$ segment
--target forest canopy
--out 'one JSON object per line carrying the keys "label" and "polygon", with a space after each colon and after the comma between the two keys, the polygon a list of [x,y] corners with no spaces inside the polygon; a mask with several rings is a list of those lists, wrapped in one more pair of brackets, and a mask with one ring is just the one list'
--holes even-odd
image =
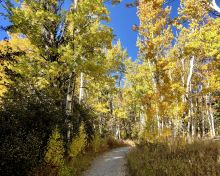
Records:
{"label": "forest canopy", "polygon": [[[7,31],[9,38],[0,41],[0,142],[1,162],[0,171],[6,175],[28,175],[34,172],[46,163],[59,168],[63,166],[67,158],[73,158],[84,151],[86,147],[91,146],[101,138],[112,136],[117,139],[127,139],[149,141],[182,137],[190,141],[196,138],[213,138],[220,133],[220,16],[220,11],[215,1],[205,0],[179,0],[178,15],[171,19],[172,1],[158,0],[141,0],[130,3],[127,7],[137,8],[137,15],[139,19],[139,25],[135,25],[134,32],[138,32],[137,46],[139,50],[138,57],[133,60],[127,54],[120,41],[114,42],[115,37],[112,28],[107,24],[110,20],[109,11],[104,3],[111,2],[114,6],[121,1],[87,0],[73,0],[68,9],[64,7],[66,0],[19,0],[15,1],[1,0],[1,8],[5,10],[1,15],[10,22],[10,26],[3,26],[2,29]],[[51,160],[54,151],[58,158]],[[95,145],[94,150],[98,150]]]}

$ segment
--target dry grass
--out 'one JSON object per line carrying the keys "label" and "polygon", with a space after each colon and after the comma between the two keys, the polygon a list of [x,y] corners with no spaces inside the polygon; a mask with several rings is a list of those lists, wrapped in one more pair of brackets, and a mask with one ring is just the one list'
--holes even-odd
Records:
{"label": "dry grass", "polygon": [[219,142],[213,141],[197,141],[191,144],[187,144],[180,140],[176,140],[179,142],[167,143],[147,143],[143,143],[139,145],[128,154],[128,166],[132,175],[133,176],[194,176],[220,176],[220,146]]}

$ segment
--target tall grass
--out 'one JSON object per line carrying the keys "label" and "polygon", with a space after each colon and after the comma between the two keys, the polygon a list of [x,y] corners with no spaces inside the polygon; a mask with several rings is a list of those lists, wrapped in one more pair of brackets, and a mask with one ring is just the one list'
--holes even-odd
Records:
{"label": "tall grass", "polygon": [[189,144],[185,143],[181,141],[171,143],[161,142],[150,143],[146,142],[139,145],[128,154],[128,165],[130,172],[132,176],[220,176],[220,146],[219,142],[209,141],[197,141],[193,143]]}

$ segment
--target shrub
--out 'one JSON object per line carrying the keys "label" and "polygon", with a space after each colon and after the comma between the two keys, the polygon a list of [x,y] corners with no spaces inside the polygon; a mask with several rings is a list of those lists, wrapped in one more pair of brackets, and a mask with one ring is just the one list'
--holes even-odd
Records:
{"label": "shrub", "polygon": [[64,152],[63,141],[60,133],[59,132],[58,128],[56,127],[53,131],[48,143],[46,154],[44,159],[47,164],[54,167],[59,167],[63,166],[64,162]]}
{"label": "shrub", "polygon": [[117,140],[113,137],[109,136],[108,138],[107,136],[106,142],[107,140],[107,144],[109,148],[114,148],[124,146],[127,144],[124,144],[124,142],[120,140]]}
{"label": "shrub", "polygon": [[95,153],[99,152],[101,147],[102,140],[98,132],[96,132],[93,139],[91,143],[92,149]]}
{"label": "shrub", "polygon": [[86,134],[83,122],[80,127],[78,136],[77,136],[74,138],[73,139],[70,145],[69,150],[69,156],[73,158],[77,156],[79,154],[85,149],[86,143]]}
{"label": "shrub", "polygon": [[43,101],[38,102],[34,95],[30,97],[20,97],[18,93],[13,97],[13,101],[5,101],[4,104],[0,104],[0,153],[1,157],[0,168],[0,173],[4,173],[4,176],[19,175],[23,176],[28,174],[31,170],[35,168],[44,160],[44,156],[47,143],[53,129],[56,125],[60,126],[63,122],[65,117],[65,113],[60,109],[56,108],[51,99],[47,99]]}
{"label": "shrub", "polygon": [[[53,131],[50,138],[48,142],[47,149],[46,154],[45,152],[44,162],[39,170],[37,170],[37,171],[39,175],[51,176],[58,175],[62,175],[59,173],[62,173],[64,166],[64,151],[63,140],[61,135],[57,127],[53,130]],[[35,172],[34,174],[36,175],[37,173]]]}

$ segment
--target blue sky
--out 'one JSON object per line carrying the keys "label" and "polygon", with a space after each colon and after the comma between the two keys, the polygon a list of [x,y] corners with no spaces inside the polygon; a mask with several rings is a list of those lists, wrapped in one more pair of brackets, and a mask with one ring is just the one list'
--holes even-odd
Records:
{"label": "blue sky", "polygon": [[[120,40],[124,48],[127,49],[128,54],[134,61],[137,57],[138,49],[136,46],[137,34],[138,36],[137,32],[132,31],[132,25],[137,24],[139,23],[136,12],[138,11],[135,7],[131,8],[126,8],[126,3],[130,3],[134,0],[122,0],[122,3],[118,4],[119,5],[112,6],[111,3],[106,3],[106,5],[110,12],[111,21],[109,25],[113,29],[115,36],[116,34],[115,40]],[[173,2],[168,5],[172,6],[171,18],[175,17],[177,14],[177,9],[179,6],[179,0],[174,0]],[[6,37],[6,33],[4,31],[0,31],[0,40],[1,40]],[[4,18],[0,17],[0,25],[7,25],[8,22],[2,19]],[[217,4],[220,5],[220,0],[216,0]],[[2,12],[2,9],[0,9],[0,12]]]}
{"label": "blue sky", "polygon": [[[137,32],[132,31],[132,25],[140,23],[139,22],[136,12],[138,10],[135,8],[127,8],[125,3],[129,3],[135,0],[122,0],[122,3],[118,5],[112,6],[111,4],[107,4],[107,6],[110,12],[110,16],[112,20],[111,19],[110,25],[113,29],[115,36],[116,34],[116,39],[120,39],[122,44],[125,49],[127,49],[128,54],[134,61],[137,57],[138,49],[136,46],[137,34]],[[170,15],[172,19],[178,15],[178,11],[177,10],[179,6],[180,1],[178,0],[172,0],[174,1],[169,0],[172,2],[167,5],[172,6],[172,10]],[[220,7],[220,0],[216,0],[216,2]],[[175,32],[174,28],[173,31]]]}
{"label": "blue sky", "polygon": [[132,30],[132,25],[140,23],[136,14],[137,10],[135,7],[129,8],[126,7],[126,3],[128,3],[132,1],[130,0],[123,0],[120,4],[113,6],[109,3],[107,6],[110,12],[111,21],[109,25],[113,30],[114,34],[116,35],[115,40],[120,40],[124,48],[127,49],[128,55],[134,59],[135,59],[137,54],[138,50],[136,46],[136,41],[138,33],[133,31]]}
{"label": "blue sky", "polygon": [[[132,0],[122,0],[122,3],[118,4],[119,5],[112,6],[111,4],[107,4],[107,6],[110,12],[111,21],[110,23],[110,27],[112,27],[115,35],[116,35],[116,39],[120,39],[121,42],[124,48],[127,49],[128,54],[134,61],[137,57],[138,49],[136,46],[136,42],[138,33],[133,31],[132,30],[132,25],[137,24],[139,24],[139,21],[136,12],[137,14],[137,10],[135,7],[129,8],[126,7],[126,3],[132,2]],[[177,16],[177,9],[179,6],[179,0],[174,0],[173,2],[168,5],[172,6],[171,18]]]}

